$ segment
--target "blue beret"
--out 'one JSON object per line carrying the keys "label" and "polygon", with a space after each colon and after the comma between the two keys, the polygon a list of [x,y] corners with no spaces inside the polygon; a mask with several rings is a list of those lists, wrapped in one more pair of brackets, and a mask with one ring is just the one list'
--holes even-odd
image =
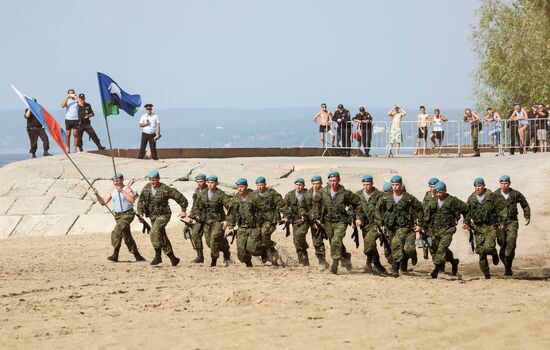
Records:
{"label": "blue beret", "polygon": [[484,179],[480,177],[476,177],[478,178],[474,179],[474,183],[472,184],[477,185],[485,185]]}
{"label": "blue beret", "polygon": [[373,176],[369,175],[364,175],[362,178],[362,182],[373,182]]}
{"label": "blue beret", "polygon": [[321,176],[317,175],[314,175],[313,177],[312,175],[311,182],[322,181],[322,180]]}
{"label": "blue beret", "polygon": [[387,182],[383,185],[383,191],[386,192],[392,190],[392,186],[391,183]]}
{"label": "blue beret", "polygon": [[261,176],[257,178],[255,182],[256,184],[261,183],[266,183],[266,181],[265,177]]}
{"label": "blue beret", "polygon": [[114,180],[118,178],[122,178],[124,177],[122,173],[118,172],[116,172],[114,176],[113,175],[112,180]]}
{"label": "blue beret", "polygon": [[402,177],[398,175],[394,175],[391,179],[390,182],[393,183],[402,183]]}
{"label": "blue beret", "polygon": [[446,184],[444,182],[440,181],[436,183],[434,189],[437,191],[441,191],[446,189]]}
{"label": "blue beret", "polygon": [[434,185],[438,183],[439,181],[439,179],[438,179],[434,177],[435,178],[431,178],[428,182],[429,185]]}
{"label": "blue beret", "polygon": [[511,181],[510,176],[506,175],[502,175],[499,179],[499,182],[506,182],[510,183]]}
{"label": "blue beret", "polygon": [[294,181],[295,185],[297,183],[305,184],[305,180],[303,178],[299,177],[300,178],[296,178]]}
{"label": "blue beret", "polygon": [[159,178],[160,176],[158,171],[156,170],[152,170],[147,174],[146,178]]}
{"label": "blue beret", "polygon": [[335,171],[331,171],[328,176],[329,179],[333,177],[338,177],[339,179],[340,175],[339,172]]}
{"label": "blue beret", "polygon": [[215,175],[210,175],[206,180],[210,182],[218,182],[218,177]]}
{"label": "blue beret", "polygon": [[244,185],[248,185],[247,180],[244,178],[238,178],[240,179],[236,180],[236,184],[237,186]]}
{"label": "blue beret", "polygon": [[199,173],[195,176],[195,180],[206,180],[206,175],[202,173]]}

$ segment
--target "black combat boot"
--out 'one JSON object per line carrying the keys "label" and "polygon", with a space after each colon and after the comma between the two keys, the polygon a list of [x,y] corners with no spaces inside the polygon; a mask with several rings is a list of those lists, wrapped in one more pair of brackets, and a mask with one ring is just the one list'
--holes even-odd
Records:
{"label": "black combat boot", "polygon": [[251,260],[248,260],[246,261],[245,262],[246,267],[253,267]]}
{"label": "black combat boot", "polygon": [[392,276],[395,277],[399,277],[399,274],[400,262],[395,262],[395,260],[392,264]]}
{"label": "black combat boot", "polygon": [[119,247],[115,247],[112,255],[108,257],[107,258],[107,259],[113,262],[118,262],[118,261],[120,246]]}
{"label": "black combat boot", "polygon": [[408,271],[408,258],[404,258],[401,262],[400,265],[401,271],[405,273],[409,272]]}
{"label": "black combat boot", "polygon": [[154,266],[159,264],[162,263],[161,250],[162,249],[155,249],[155,255],[154,259],[149,264]]}
{"label": "black combat boot", "polygon": [[369,254],[367,257],[367,258],[364,271],[367,273],[371,273],[373,272],[372,267],[372,258]]}
{"label": "black combat boot", "polygon": [[172,266],[177,266],[180,261],[180,259],[175,256],[173,252],[170,252],[170,253],[166,255],[168,256],[171,262]]}
{"label": "black combat boot", "polygon": [[262,249],[261,258],[262,263],[264,264],[269,260],[268,257],[267,251],[264,249]]}
{"label": "black combat boot", "polygon": [[304,251],[303,253],[302,251],[302,265],[305,266],[310,266],[309,259],[307,252],[308,251]]}
{"label": "black combat boot", "polygon": [[513,275],[512,266],[512,262],[507,260],[506,259],[504,263],[505,267],[505,271],[504,275],[508,276],[512,276]]}
{"label": "black combat boot", "polygon": [[140,262],[145,261],[147,260],[136,250],[136,253],[135,251],[134,256],[136,260],[136,262]]}
{"label": "black combat boot", "polygon": [[439,271],[440,273],[445,272],[445,263],[441,264],[439,266]]}
{"label": "black combat boot", "polygon": [[416,266],[418,261],[417,255],[416,254],[412,257],[411,258],[411,264],[414,266]]}
{"label": "black combat boot", "polygon": [[439,271],[440,271],[439,265],[435,265],[434,268],[434,269],[430,274],[433,279],[437,279]]}
{"label": "black combat boot", "polygon": [[224,251],[223,252],[223,258],[224,266],[227,267],[231,262],[230,258],[231,256],[230,250],[228,249]]}
{"label": "black combat boot", "polygon": [[318,259],[319,269],[322,270],[329,268],[329,265],[324,256],[318,256]]}
{"label": "black combat boot", "polygon": [[217,257],[213,257],[211,258],[211,262],[210,266],[213,267],[215,267],[217,263],[217,259],[218,259]]}
{"label": "black combat boot", "polygon": [[202,263],[204,262],[204,258],[203,251],[201,250],[197,250],[197,256],[193,261],[192,259],[191,263]]}
{"label": "black combat boot", "polygon": [[[452,275],[455,276],[457,275],[458,271],[458,267],[460,260],[458,259],[453,259],[453,261],[451,261],[452,269]],[[443,264],[442,264],[443,266],[445,265]]]}
{"label": "black combat boot", "polygon": [[499,257],[496,251],[492,254],[492,256],[493,264],[496,265],[498,265],[499,261]]}
{"label": "black combat boot", "polygon": [[330,267],[330,272],[337,275],[338,271],[339,260],[335,259],[332,263]]}
{"label": "black combat boot", "polygon": [[484,275],[485,279],[490,279],[491,277],[489,270],[485,270],[487,271],[482,271]]}
{"label": "black combat boot", "polygon": [[351,255],[349,252],[345,252],[342,257],[342,261],[341,265],[347,269],[349,271],[351,271],[352,270]]}
{"label": "black combat boot", "polygon": [[387,272],[387,271],[383,265],[381,264],[379,259],[374,259],[374,266],[376,270],[377,273],[382,274],[386,274]]}

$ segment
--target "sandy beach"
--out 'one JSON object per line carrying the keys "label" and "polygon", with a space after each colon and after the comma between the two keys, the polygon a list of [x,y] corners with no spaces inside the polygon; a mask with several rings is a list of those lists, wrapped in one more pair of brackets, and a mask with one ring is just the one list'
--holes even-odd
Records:
{"label": "sandy beach", "polygon": [[[178,267],[170,267],[166,257],[162,266],[152,267],[147,263],[136,263],[123,245],[119,264],[105,260],[111,252],[109,230],[75,228],[83,216],[94,214],[102,222],[106,214],[93,204],[79,212],[68,232],[55,233],[54,225],[34,235],[24,234],[29,218],[58,215],[45,213],[65,194],[59,194],[61,183],[73,183],[65,193],[76,194],[78,175],[62,157],[54,157],[55,167],[47,166],[47,160],[17,162],[0,169],[2,202],[14,200],[0,216],[1,224],[18,215],[22,217],[7,239],[0,239],[0,347],[4,349],[45,348],[126,349],[138,348],[197,349],[297,349],[302,348],[343,349],[430,349],[443,347],[453,349],[541,349],[550,347],[548,328],[550,309],[550,244],[548,200],[550,166],[545,156],[530,155],[526,157],[499,157],[428,159],[261,158],[212,160],[169,160],[157,163],[151,161],[119,160],[121,170],[138,186],[149,168],[160,167],[166,182],[179,186],[188,197],[194,185],[191,181],[176,181],[183,176],[201,171],[218,174],[227,191],[236,176],[266,175],[275,188],[284,194],[292,188],[292,180],[297,176],[326,175],[329,169],[339,169],[345,186],[354,190],[360,188],[360,174],[372,173],[378,187],[396,172],[402,175],[410,192],[420,198],[426,189],[426,180],[433,175],[445,179],[450,192],[464,199],[472,191],[471,182],[475,176],[485,176],[490,188],[496,188],[498,176],[507,172],[512,178],[512,186],[526,195],[532,210],[532,224],[526,227],[521,224],[513,278],[503,278],[503,265],[491,266],[495,278],[483,280],[474,254],[469,250],[466,232],[459,228],[451,247],[461,262],[457,278],[446,273],[436,280],[430,279],[431,261],[421,259],[411,274],[395,279],[364,274],[362,248],[356,250],[348,234],[345,242],[352,255],[353,271],[332,275],[315,267],[298,267],[292,242],[279,227],[274,236],[287,267],[275,269],[254,260],[255,268],[248,269],[238,262],[226,268],[189,264],[195,253],[183,238],[180,224],[173,220],[168,232],[176,253],[183,261]],[[13,213],[26,195],[13,184],[33,183],[40,187],[51,178],[55,180],[45,192],[35,190],[34,197],[45,196],[55,190],[57,194],[40,214]],[[75,157],[87,175],[107,185],[110,158],[82,154]],[[142,254],[149,260],[154,256],[149,238],[135,226],[134,236]],[[83,186],[82,201],[91,200]],[[286,178],[278,179],[293,167],[294,171]],[[236,262],[236,247],[232,245],[233,258]]]}

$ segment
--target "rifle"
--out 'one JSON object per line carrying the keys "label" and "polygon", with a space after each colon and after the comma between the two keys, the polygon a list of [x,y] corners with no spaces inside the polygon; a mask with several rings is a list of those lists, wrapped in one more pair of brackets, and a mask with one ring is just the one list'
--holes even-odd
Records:
{"label": "rifle", "polygon": [[151,227],[147,222],[141,215],[136,213],[136,217],[137,216],[140,223],[142,223],[142,233],[146,233],[149,234],[151,230]]}
{"label": "rifle", "polygon": [[358,226],[356,224],[352,224],[353,229],[353,233],[352,233],[351,237],[354,241],[355,242],[356,250],[359,246],[359,237]]}
{"label": "rifle", "polygon": [[468,228],[469,234],[469,241],[471,248],[472,252],[475,252],[475,245],[474,230],[470,227]]}
{"label": "rifle", "polygon": [[193,228],[194,224],[192,224],[182,218],[180,218],[180,221],[184,223],[183,234],[184,239],[187,240],[189,239],[194,250],[196,250],[195,244],[191,236],[191,229]]}
{"label": "rifle", "polygon": [[379,227],[378,230],[380,242],[380,246],[387,246],[385,247],[389,250],[391,250],[390,244],[386,235],[383,229]]}
{"label": "rifle", "polygon": [[420,240],[422,241],[423,255],[424,260],[428,260],[429,258],[428,254],[430,245],[427,234],[426,235],[425,231],[421,231],[420,234]]}
{"label": "rifle", "polygon": [[225,237],[232,236],[232,238],[230,242],[231,246],[234,242],[235,238],[237,235],[237,230],[233,229],[231,229],[225,236]]}
{"label": "rifle", "polygon": [[285,237],[291,236],[290,235],[290,229],[291,221],[289,220],[279,220],[278,223],[279,225],[283,225],[284,223]]}
{"label": "rifle", "polygon": [[321,234],[322,239],[328,239],[328,235],[327,235],[325,230],[320,221],[321,220],[316,219],[314,220],[313,221],[313,225],[316,229],[316,235],[313,237],[317,239]]}

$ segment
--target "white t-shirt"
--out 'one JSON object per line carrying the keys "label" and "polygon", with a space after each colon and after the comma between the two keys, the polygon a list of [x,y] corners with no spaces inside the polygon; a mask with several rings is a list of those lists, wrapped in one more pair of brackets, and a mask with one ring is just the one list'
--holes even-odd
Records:
{"label": "white t-shirt", "polygon": [[66,115],[65,119],[68,120],[78,120],[78,105],[77,101],[72,99],[68,99],[67,102],[65,109],[66,111]]}
{"label": "white t-shirt", "polygon": [[144,127],[142,127],[142,131],[147,134],[155,134],[157,125],[158,124],[160,123],[158,116],[155,114],[150,115],[146,113],[140,118],[139,124],[141,124],[147,121],[148,119],[150,122],[150,124]]}

